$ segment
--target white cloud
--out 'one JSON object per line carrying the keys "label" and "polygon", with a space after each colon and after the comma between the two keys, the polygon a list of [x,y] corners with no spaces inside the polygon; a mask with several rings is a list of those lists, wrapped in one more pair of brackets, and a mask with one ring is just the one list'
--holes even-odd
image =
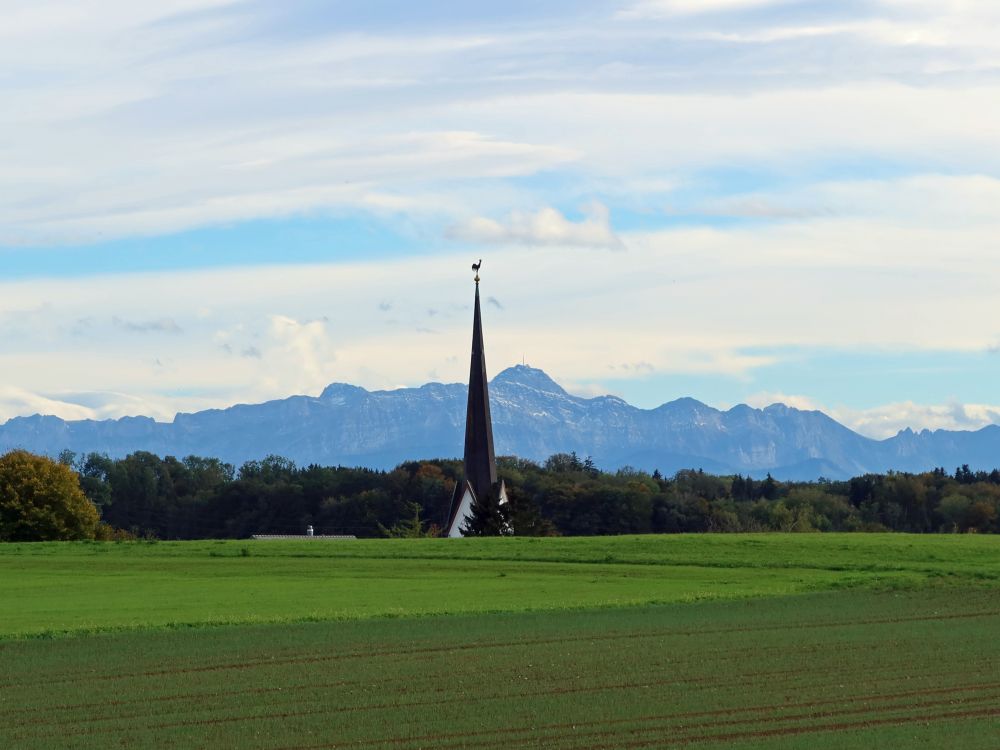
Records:
{"label": "white cloud", "polygon": [[172,318],[163,318],[152,320],[130,320],[121,318],[117,316],[113,316],[112,321],[114,325],[126,331],[134,333],[155,333],[180,334],[184,332]]}
{"label": "white cloud", "polygon": [[[182,0],[143,4],[118,0],[6,4],[1,32],[0,245],[69,244],[157,234],[226,222],[309,213],[376,216],[382,221],[456,227],[456,238],[488,244],[483,291],[504,301],[503,326],[490,330],[490,361],[497,369],[524,356],[573,382],[600,382],[614,365],[645,363],[657,373],[709,373],[741,378],[779,357],[752,353],[798,346],[980,352],[995,343],[997,240],[1000,228],[1000,43],[995,2],[884,1],[845,11],[810,3],[805,21],[753,0],[667,0],[631,4],[634,19],[573,16],[517,23],[437,25],[432,33],[389,31],[373,16],[364,33],[336,28],[271,33],[252,6]],[[415,260],[0,283],[3,370],[12,389],[8,415],[41,404],[75,414],[98,412],[66,391],[110,393],[104,413],[128,413],[137,397],[155,414],[319,390],[332,378],[374,387],[419,382],[421,372],[462,380],[461,351],[467,344],[467,258],[428,256]],[[731,192],[727,171],[775,178],[792,187]],[[749,219],[713,229],[676,222],[662,210],[669,200],[677,213]],[[580,221],[554,209],[596,197]],[[669,230],[622,230],[639,215]],[[414,335],[432,305],[436,335]],[[628,253],[580,253],[579,247],[623,247]],[[873,179],[879,170],[897,170],[908,177]]]}
{"label": "white cloud", "polygon": [[16,386],[0,386],[0,416],[5,418],[13,416],[26,416],[34,414],[54,415],[69,419],[90,419],[95,417],[96,413],[93,409],[58,398],[44,396]]}
{"label": "white cloud", "polygon": [[1000,405],[976,404],[965,404],[955,401],[944,404],[922,404],[907,401],[887,404],[863,410],[838,407],[827,413],[859,433],[878,439],[888,438],[907,428],[917,431],[924,429],[937,430],[977,430],[992,424],[1000,424]]}
{"label": "white cloud", "polygon": [[577,222],[571,221],[554,208],[546,207],[534,212],[514,211],[502,222],[486,218],[478,217],[457,225],[450,230],[450,234],[454,239],[478,243],[575,246],[623,249],[624,245],[611,227],[610,214],[606,206],[596,201],[583,207],[585,218]]}
{"label": "white cloud", "polygon": [[[125,236],[167,233],[221,222],[286,216],[318,209],[347,208],[375,213],[434,212],[448,208],[436,201],[391,194],[387,185],[404,183],[433,169],[436,180],[523,175],[572,159],[572,153],[564,148],[509,142],[470,132],[421,133],[359,140],[351,149],[336,145],[330,137],[302,150],[325,124],[320,122],[298,125],[300,141],[292,134],[282,140],[279,151],[260,163],[248,161],[268,147],[266,134],[247,133],[234,144],[218,144],[213,138],[199,143],[167,140],[157,143],[162,156],[151,168],[159,176],[155,182],[139,178],[123,165],[92,165],[115,185],[105,189],[87,189],[84,184],[94,178],[81,163],[78,171],[44,188],[62,193],[61,204],[51,205],[18,180],[0,175],[0,194],[27,193],[0,210],[0,245],[88,242]],[[96,147],[112,154],[115,147],[107,142]]]}
{"label": "white cloud", "polygon": [[565,390],[572,395],[584,398],[593,398],[610,395],[620,397],[620,394],[598,382],[575,382],[565,381],[558,378],[553,379]]}
{"label": "white cloud", "polygon": [[[998,183],[990,177],[923,177],[895,180],[828,183],[804,192],[793,205],[832,205],[830,213],[774,223],[624,233],[628,253],[582,253],[572,244],[553,244],[543,253],[511,238],[484,251],[483,294],[503,300],[504,312],[484,306],[489,332],[488,360],[494,372],[523,358],[572,382],[702,373],[741,379],[800,347],[893,351],[984,352],[996,343],[994,280],[1000,219],[990,214]],[[378,389],[400,383],[418,384],[426,372],[449,382],[466,377],[456,353],[466,346],[471,288],[467,264],[476,257],[467,254],[384,261],[91,277],[0,282],[0,326],[8,343],[0,359],[9,386],[33,393],[96,392],[126,393],[155,405],[155,414],[317,391],[335,379]],[[433,307],[435,335],[416,335]],[[772,193],[761,197],[781,207],[793,193]],[[781,389],[773,374],[766,388]],[[845,391],[843,404],[860,395]]]}
{"label": "white cloud", "polygon": [[808,396],[788,394],[780,392],[759,392],[746,397],[743,401],[754,408],[764,408],[773,404],[782,404],[805,411],[821,411],[847,427],[865,436],[880,440],[892,437],[902,430],[911,429],[915,431],[927,430],[975,431],[992,424],[1000,424],[1000,405],[976,404],[964,404],[954,400],[941,404],[922,404],[911,401],[894,402],[863,409],[842,406],[829,407]]}
{"label": "white cloud", "polygon": [[334,364],[336,355],[332,341],[327,329],[327,320],[300,321],[286,315],[271,315],[268,338],[276,344],[274,353],[268,353],[268,364],[274,369],[276,359],[280,361],[281,368],[266,378],[265,382],[276,390],[291,389],[296,392],[304,392],[316,389],[330,382],[335,374]]}
{"label": "white cloud", "polygon": [[985,81],[948,87],[916,86],[884,81],[834,85],[807,85],[737,92],[685,93],[576,92],[503,97],[458,105],[445,113],[472,128],[514,129],[519,122],[530,121],[536,142],[561,143],[582,155],[579,162],[592,172],[620,179],[713,167],[724,169],[738,165],[763,170],[809,171],[810,165],[828,160],[870,157],[886,162],[938,166],[947,172],[993,174],[1000,171],[1000,135],[985,124],[1000,115],[1000,86]]}
{"label": "white cloud", "polygon": [[[604,185],[604,196],[680,183],[690,170],[752,166],[801,171],[818,159],[871,158],[961,172],[1000,170],[1000,137],[991,125],[1000,115],[995,3],[882,3],[853,13],[814,10],[807,25],[782,22],[782,4],[760,0],[660,0],[631,5],[632,14],[673,14],[662,22],[647,17],[637,22],[572,15],[517,24],[446,26],[410,35],[381,28],[375,15],[362,31],[311,28],[311,35],[268,34],[271,18],[296,11],[193,0],[148,4],[84,0],[80,2],[16,2],[5,10],[0,59],[5,71],[0,90],[6,113],[0,124],[0,157],[0,244],[83,243],[250,219],[328,210],[437,217],[444,224],[479,215],[470,232],[544,234],[559,218],[524,211],[520,229],[498,219],[514,205],[555,206],[556,200],[542,188],[533,204],[524,200],[531,187],[513,189],[502,180],[574,166],[566,192],[576,194],[581,184]],[[775,4],[732,28],[712,29],[688,17],[697,11],[718,13]],[[791,42],[809,36],[810,51]]]}
{"label": "white cloud", "polygon": [[859,179],[834,182],[822,182],[809,186],[804,192],[828,214],[888,219],[902,223],[915,220],[921,225],[950,225],[956,227],[999,223],[1000,217],[1000,179],[986,174],[947,175],[933,174],[922,174],[894,179]]}
{"label": "white cloud", "polygon": [[789,4],[792,0],[640,0],[619,12],[619,17],[632,20],[668,18],[678,16],[731,12]]}
{"label": "white cloud", "polygon": [[[454,356],[468,347],[472,289],[466,256],[380,262],[93,277],[86,283],[51,279],[0,283],[0,295],[20,330],[0,356],[7,381],[0,393],[0,418],[40,412],[71,418],[104,418],[143,413],[164,420],[177,412],[318,392],[331,381],[349,381],[372,389],[421,384],[429,372],[447,383],[465,379],[467,359]],[[488,364],[492,375],[524,358],[583,395],[598,395],[607,389],[587,384],[672,374],[741,377],[781,362],[783,348],[838,346],[938,351],[985,351],[995,340],[995,294],[990,277],[950,272],[951,257],[904,273],[889,265],[886,273],[859,273],[842,255],[798,252],[820,244],[821,234],[763,237],[735,228],[727,231],[684,230],[660,236],[631,236],[629,254],[585,253],[558,246],[543,254],[531,248],[498,246],[484,261],[483,293],[503,295],[505,311],[484,307]],[[928,405],[903,402],[867,409],[849,407],[851,392],[832,407],[806,396],[768,390],[744,399],[756,407],[779,401],[804,409],[820,409],[861,433],[881,438],[905,428],[973,429],[1000,420],[1000,407],[983,404]],[[183,335],[134,335],[113,324],[113,315],[132,321],[173,320]],[[859,264],[887,239],[860,229],[839,238]],[[429,300],[435,304],[434,337],[414,332],[426,317]],[[83,315],[93,320],[82,337],[72,330]],[[391,322],[377,307],[384,298],[393,300]],[[908,251],[930,261],[921,244]],[[931,246],[940,240],[932,233],[921,241]],[[212,316],[203,315],[204,301],[211,300]],[[682,394],[662,393],[662,401]]]}
{"label": "white cloud", "polygon": [[147,416],[162,421],[169,421],[179,409],[171,407],[168,400],[157,398],[149,400],[122,393],[94,392],[60,392],[40,394],[28,389],[11,386],[0,386],[0,421],[16,416],[29,416],[34,414],[53,415],[69,420],[87,420],[115,419],[127,416]]}
{"label": "white cloud", "polygon": [[[401,383],[419,385],[424,373],[435,371],[445,382],[461,381],[467,374],[455,352],[467,346],[472,287],[466,256],[319,266],[293,266],[91,277],[84,286],[72,278],[0,282],[0,297],[11,310],[35,309],[30,318],[18,319],[20,333],[0,355],[0,363],[11,387],[34,393],[122,392],[153,405],[148,413],[157,414],[280,397],[297,393],[317,393],[334,379],[379,389]],[[534,364],[577,380],[608,378],[608,363],[641,363],[642,372],[727,372],[738,376],[772,358],[740,353],[741,341],[729,335],[663,326],[658,313],[636,323],[633,310],[618,299],[614,309],[602,314],[625,278],[642,271],[643,262],[628,255],[586,254],[560,246],[540,255],[534,249],[497,247],[484,262],[483,293],[503,292],[504,312],[487,305],[483,314],[490,329],[488,355],[493,373],[527,356]],[[135,335],[113,322],[115,316],[126,321],[173,321],[182,335]],[[415,334],[433,301],[435,337]],[[67,416],[90,415],[76,408],[56,404],[46,408]],[[126,399],[117,407],[107,405],[106,414],[133,413],[134,404]],[[73,325],[85,315],[92,320],[84,337],[73,333]],[[391,321],[377,306],[386,299],[393,300]],[[582,293],[591,298],[589,306],[571,302]],[[203,316],[203,305],[211,300],[212,316]],[[9,405],[7,417],[22,411]],[[239,356],[252,350],[261,356]]]}

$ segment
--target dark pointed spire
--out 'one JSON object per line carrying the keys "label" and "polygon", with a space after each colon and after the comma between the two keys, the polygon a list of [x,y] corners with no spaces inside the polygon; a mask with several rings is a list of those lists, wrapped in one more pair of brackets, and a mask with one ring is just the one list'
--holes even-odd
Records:
{"label": "dark pointed spire", "polygon": [[497,477],[483,339],[479,290],[479,278],[477,270],[470,374],[469,383],[464,458],[464,474],[478,498],[487,498],[497,481]]}
{"label": "dark pointed spire", "polygon": [[460,484],[456,484],[445,533],[449,537],[469,535],[491,535],[512,533],[504,508],[507,499],[505,483],[497,481],[497,476],[485,359],[479,287],[481,260],[472,266],[476,284],[470,373],[467,408],[464,459],[464,479]]}

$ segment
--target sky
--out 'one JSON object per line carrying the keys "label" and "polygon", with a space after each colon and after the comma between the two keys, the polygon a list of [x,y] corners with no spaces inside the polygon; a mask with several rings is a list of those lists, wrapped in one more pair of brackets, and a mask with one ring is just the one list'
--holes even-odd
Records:
{"label": "sky", "polygon": [[481,259],[487,362],[491,375],[520,362],[540,368],[578,395],[614,394],[645,408],[688,395],[720,408],[777,402],[824,411],[861,433],[883,439],[902,429],[977,429],[1000,419],[1000,4],[989,0],[511,0],[507,2],[351,0],[0,0],[0,419],[43,412],[74,419],[144,414],[168,421],[176,413],[318,392],[331,381],[382,389],[467,380],[473,286],[470,264]]}

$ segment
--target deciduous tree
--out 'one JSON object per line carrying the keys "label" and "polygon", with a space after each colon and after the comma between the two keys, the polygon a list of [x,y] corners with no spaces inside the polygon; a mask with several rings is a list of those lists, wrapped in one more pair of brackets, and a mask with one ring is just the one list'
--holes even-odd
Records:
{"label": "deciduous tree", "polygon": [[0,541],[40,541],[93,539],[99,522],[98,511],[82,492],[75,472],[67,466],[47,458],[19,450],[0,456]]}

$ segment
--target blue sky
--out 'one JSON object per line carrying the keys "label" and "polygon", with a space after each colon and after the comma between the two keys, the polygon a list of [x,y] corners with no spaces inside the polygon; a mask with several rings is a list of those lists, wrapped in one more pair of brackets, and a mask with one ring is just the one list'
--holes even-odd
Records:
{"label": "blue sky", "polygon": [[904,427],[974,429],[999,420],[1000,324],[995,323],[1000,277],[1000,7],[987,1],[617,0],[536,3],[258,2],[215,0],[11,2],[0,31],[0,332],[4,340],[0,418],[41,412],[79,419],[146,413],[165,420],[182,411],[319,391],[332,380],[385,389],[466,377],[471,261],[482,258],[491,371],[525,359],[580,394],[614,393],[644,407],[689,395],[721,407],[779,401],[827,412],[865,434],[884,437]]}

